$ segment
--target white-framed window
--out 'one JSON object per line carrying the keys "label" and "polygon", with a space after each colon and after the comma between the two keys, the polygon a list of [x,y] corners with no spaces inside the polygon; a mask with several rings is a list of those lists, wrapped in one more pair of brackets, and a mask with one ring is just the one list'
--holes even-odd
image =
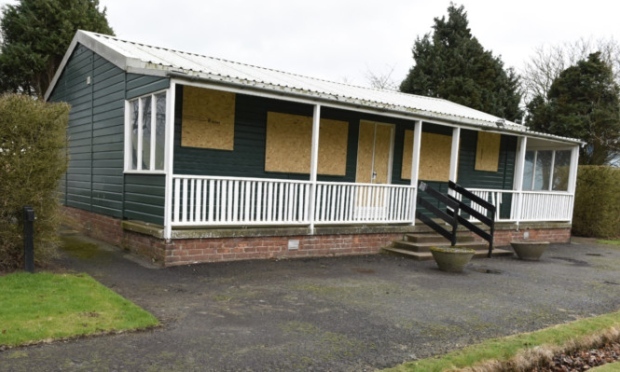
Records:
{"label": "white-framed window", "polygon": [[569,176],[571,157],[571,150],[527,150],[525,157],[525,162],[523,182],[523,190],[568,191]]}
{"label": "white-framed window", "polygon": [[167,97],[167,91],[162,91],[126,101],[125,130],[126,147],[125,164],[125,171],[134,172],[149,172],[158,173],[164,171],[165,163],[165,137]]}

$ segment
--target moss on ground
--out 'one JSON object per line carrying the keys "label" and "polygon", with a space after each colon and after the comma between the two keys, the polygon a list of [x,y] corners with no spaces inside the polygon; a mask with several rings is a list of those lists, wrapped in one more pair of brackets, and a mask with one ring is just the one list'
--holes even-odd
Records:
{"label": "moss on ground", "polygon": [[63,236],[61,239],[61,250],[65,252],[74,257],[81,259],[87,259],[98,258],[106,254],[98,245],[93,243],[89,243],[72,236]]}

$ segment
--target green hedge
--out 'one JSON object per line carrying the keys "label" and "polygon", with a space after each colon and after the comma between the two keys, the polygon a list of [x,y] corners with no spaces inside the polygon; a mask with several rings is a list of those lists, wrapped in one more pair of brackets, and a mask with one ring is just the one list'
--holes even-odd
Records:
{"label": "green hedge", "polygon": [[23,206],[27,205],[32,206],[35,212],[35,262],[42,265],[56,253],[57,231],[59,221],[57,193],[59,180],[66,169],[65,147],[69,108],[68,104],[51,104],[22,95],[0,95],[0,271],[23,267]]}
{"label": "green hedge", "polygon": [[573,235],[607,238],[620,236],[620,169],[603,166],[579,166],[573,221]]}

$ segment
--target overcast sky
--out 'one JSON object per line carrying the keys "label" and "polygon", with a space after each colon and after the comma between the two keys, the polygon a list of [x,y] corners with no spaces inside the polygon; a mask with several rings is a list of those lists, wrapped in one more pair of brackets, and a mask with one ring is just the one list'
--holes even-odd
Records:
{"label": "overcast sky", "polygon": [[[446,15],[450,0],[321,0],[303,1],[281,0],[151,0],[147,1],[115,0],[100,0],[100,5],[107,7],[107,19],[119,38],[186,51],[337,81],[346,81],[360,85],[368,85],[367,71],[383,74],[393,69],[392,79],[399,83],[413,64],[411,49],[415,39],[431,31],[434,17]],[[471,30],[485,48],[502,57],[505,65],[515,67],[518,72],[532,54],[534,48],[544,44],[555,45],[583,38],[620,38],[620,2],[612,0],[538,0],[502,1],[464,0],[455,3],[465,5]],[[0,4],[17,3],[13,1],[0,0]]]}

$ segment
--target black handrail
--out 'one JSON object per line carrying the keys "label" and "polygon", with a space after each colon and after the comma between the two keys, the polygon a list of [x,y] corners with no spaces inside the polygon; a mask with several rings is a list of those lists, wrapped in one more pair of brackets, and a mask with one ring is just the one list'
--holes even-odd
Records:
{"label": "black handrail", "polygon": [[459,202],[447,196],[432,188],[423,182],[420,182],[419,187],[419,191],[423,192],[445,205],[452,210],[448,212],[445,212],[433,204],[422,198],[419,192],[417,198],[418,204],[424,207],[429,212],[448,223],[451,228],[450,230],[446,229],[421,212],[416,207],[416,217],[422,221],[425,224],[450,241],[452,246],[456,245],[459,209]]}
{"label": "black handrail", "polygon": [[[490,228],[490,232],[488,233],[479,227],[473,224],[468,220],[455,213],[459,223],[474,233],[481,237],[489,243],[489,248],[488,257],[491,257],[493,248],[494,224],[495,223],[496,207],[488,201],[483,199],[461,186],[449,180],[449,188],[462,196],[462,198],[466,198],[482,207],[486,210],[485,214],[481,213],[457,198],[450,196],[451,199],[458,202],[460,210],[465,212]],[[489,219],[488,215],[492,215]]]}

